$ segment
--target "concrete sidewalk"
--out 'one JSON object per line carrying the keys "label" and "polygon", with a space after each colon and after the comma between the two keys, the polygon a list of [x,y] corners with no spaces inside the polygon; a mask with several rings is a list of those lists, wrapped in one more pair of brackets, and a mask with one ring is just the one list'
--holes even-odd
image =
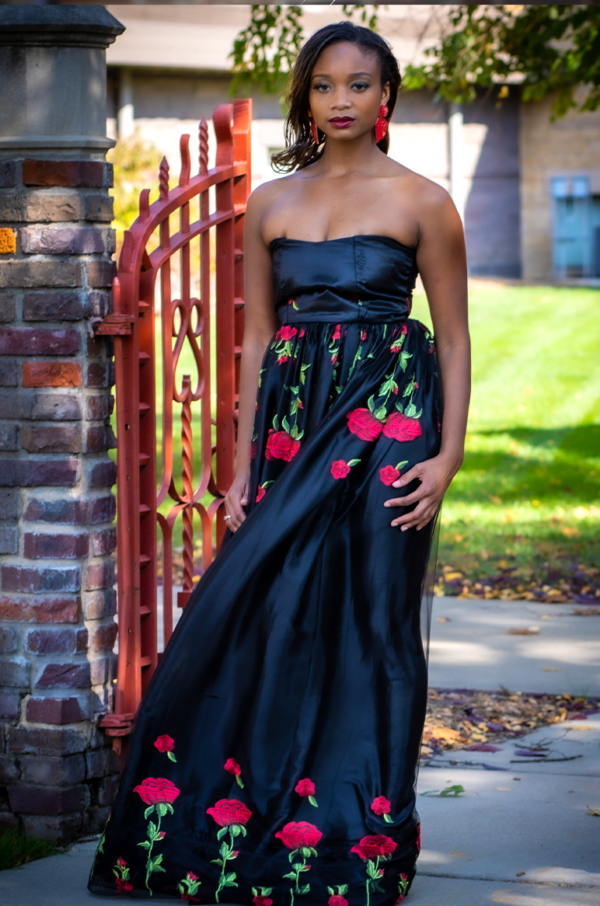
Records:
{"label": "concrete sidewalk", "polygon": [[[600,811],[600,714],[585,720],[571,721],[539,729],[519,739],[501,743],[497,752],[453,751],[433,759],[419,771],[417,807],[421,815],[423,846],[416,879],[406,903],[412,906],[486,906],[597,906],[600,902],[600,818],[589,815],[587,805]],[[525,602],[476,601],[447,598],[434,602],[430,664],[431,687],[497,690],[502,685],[514,691],[600,694],[600,675],[597,639],[600,617],[576,617],[573,605],[542,605]],[[0,873],[0,903],[4,906],[85,906],[110,901],[90,894],[85,888],[97,842],[78,843],[65,854],[34,862],[15,870]],[[451,785],[460,785],[466,790],[457,797],[439,797],[438,792]],[[510,635],[507,629],[539,626],[539,633],[528,636]],[[538,747],[540,758],[518,754],[526,748]]]}

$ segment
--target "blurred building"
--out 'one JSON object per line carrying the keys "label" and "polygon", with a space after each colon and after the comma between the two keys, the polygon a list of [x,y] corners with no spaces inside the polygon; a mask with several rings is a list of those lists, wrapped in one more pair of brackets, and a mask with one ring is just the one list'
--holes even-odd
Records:
{"label": "blurred building", "polygon": [[[390,156],[450,190],[465,223],[470,274],[535,280],[600,278],[600,112],[581,114],[572,112],[552,124],[549,118],[550,101],[522,103],[516,84],[502,103],[482,91],[474,104],[461,107],[436,100],[430,91],[401,93],[392,119]],[[167,156],[176,171],[181,132],[195,133],[201,115],[210,120],[215,105],[229,101],[231,51],[236,34],[249,22],[248,5],[108,5],[108,9],[126,26],[126,32],[108,51],[109,81],[109,135],[126,137],[135,130]],[[448,6],[405,5],[379,8],[379,31],[391,44],[401,66],[422,61],[425,48],[436,43],[449,15]],[[270,154],[283,146],[283,110],[277,97],[253,96],[253,186],[277,176],[270,168]],[[340,6],[304,6],[303,26],[306,36],[330,21],[345,18]]]}

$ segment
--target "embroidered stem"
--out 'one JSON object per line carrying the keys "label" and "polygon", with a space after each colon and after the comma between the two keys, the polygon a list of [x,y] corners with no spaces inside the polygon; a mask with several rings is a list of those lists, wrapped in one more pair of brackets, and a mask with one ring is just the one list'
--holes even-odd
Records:
{"label": "embroidered stem", "polygon": [[151,874],[155,867],[152,858],[152,850],[155,840],[159,838],[160,830],[161,815],[159,811],[158,815],[158,819],[155,833],[153,829],[153,822],[150,822],[148,835],[150,840],[150,845],[148,848],[148,854],[146,866],[146,875],[145,884],[151,897],[154,894],[149,885],[149,879]]}

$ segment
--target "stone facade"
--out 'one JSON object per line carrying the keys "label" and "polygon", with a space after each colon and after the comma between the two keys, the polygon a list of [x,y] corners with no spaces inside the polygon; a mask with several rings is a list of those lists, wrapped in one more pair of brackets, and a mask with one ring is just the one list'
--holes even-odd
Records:
{"label": "stone facade", "polygon": [[[103,828],[116,787],[118,766],[109,740],[96,725],[96,716],[112,708],[112,680],[115,674],[116,601],[114,589],[115,500],[111,490],[117,470],[107,452],[116,445],[109,420],[113,405],[111,338],[94,338],[93,323],[111,310],[110,286],[115,272],[111,198],[112,170],[103,157],[110,143],[96,125],[103,122],[105,95],[96,88],[105,85],[104,47],[123,29],[102,7],[4,7],[1,13],[3,73],[18,92],[4,108],[0,156],[0,334],[0,829],[20,826],[33,836],[69,839]],[[64,62],[72,79],[77,70],[80,51],[81,87],[68,89],[79,96],[70,110],[57,112],[62,129],[52,134],[52,111],[46,108],[38,133],[32,123],[29,79],[14,76],[30,72],[33,56],[37,66],[51,65],[56,84]],[[66,104],[65,92],[45,97],[45,103]],[[82,123],[78,112],[89,106],[100,108],[95,118],[88,110]],[[98,76],[84,80],[91,69]]]}
{"label": "stone facade", "polygon": [[[539,280],[552,279],[552,201],[550,191],[551,177],[586,175],[590,180],[592,194],[600,197],[600,109],[593,112],[580,113],[572,110],[563,117],[553,122],[549,118],[553,98],[549,97],[539,102],[521,104],[520,115],[522,252],[523,276],[528,279]],[[580,102],[585,92],[581,89],[575,96]]]}

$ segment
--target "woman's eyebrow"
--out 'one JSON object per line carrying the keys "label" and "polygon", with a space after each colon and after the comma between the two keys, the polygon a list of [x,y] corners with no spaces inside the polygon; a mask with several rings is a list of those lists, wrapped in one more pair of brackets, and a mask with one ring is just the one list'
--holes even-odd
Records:
{"label": "woman's eyebrow", "polygon": [[[358,76],[370,76],[373,74],[369,72],[356,72],[350,74],[348,78],[354,78]],[[329,74],[323,73],[316,73],[318,74],[313,74],[312,78],[329,78],[333,77]]]}

